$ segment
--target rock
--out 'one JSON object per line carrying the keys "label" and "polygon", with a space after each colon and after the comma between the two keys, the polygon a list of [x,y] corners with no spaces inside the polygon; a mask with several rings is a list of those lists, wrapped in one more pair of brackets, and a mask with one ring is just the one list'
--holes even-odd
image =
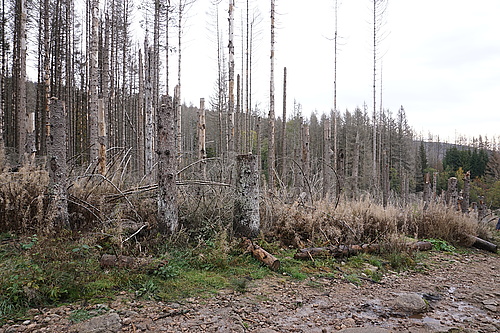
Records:
{"label": "rock", "polygon": [[339,331],[339,333],[390,333],[390,331],[382,328],[372,327],[365,327],[361,328],[349,328]]}
{"label": "rock", "polygon": [[395,309],[406,312],[412,314],[425,312],[427,309],[427,304],[422,297],[415,293],[409,293],[407,294],[403,294],[397,297],[394,301],[393,305]]}
{"label": "rock", "polygon": [[493,305],[484,305],[484,308],[488,310],[493,312],[497,312],[497,307]]}
{"label": "rock", "polygon": [[272,329],[266,328],[261,328],[257,329],[251,332],[254,333],[278,333],[278,332]]}
{"label": "rock", "polygon": [[113,333],[121,331],[122,325],[119,315],[116,313],[107,314],[92,318],[86,321],[77,324],[73,327],[72,332],[85,333]]}
{"label": "rock", "polygon": [[496,300],[494,299],[486,299],[488,300],[484,300],[481,302],[485,305],[490,305],[497,306],[498,304]]}

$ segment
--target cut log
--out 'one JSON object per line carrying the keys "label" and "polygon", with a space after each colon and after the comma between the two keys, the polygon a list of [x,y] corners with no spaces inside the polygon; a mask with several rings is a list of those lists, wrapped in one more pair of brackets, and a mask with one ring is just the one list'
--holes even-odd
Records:
{"label": "cut log", "polygon": [[497,245],[477,237],[473,236],[470,237],[474,240],[474,243],[472,245],[473,247],[491,252],[496,253],[497,253],[498,247]]}
{"label": "cut log", "polygon": [[258,245],[253,243],[250,239],[245,239],[243,242],[243,246],[247,252],[251,252],[253,257],[266,265],[270,268],[275,271],[279,269],[280,265],[280,261],[278,259]]}
{"label": "cut log", "polygon": [[[296,254],[294,256],[295,259],[303,259],[305,260],[312,259],[315,257],[345,257],[359,254],[360,253],[376,253],[380,252],[380,245],[376,244],[364,244],[362,245],[344,245],[324,247],[314,248],[298,249]],[[420,242],[416,242],[407,244],[409,249],[414,250],[424,251],[432,249],[432,244],[429,242],[418,241]]]}

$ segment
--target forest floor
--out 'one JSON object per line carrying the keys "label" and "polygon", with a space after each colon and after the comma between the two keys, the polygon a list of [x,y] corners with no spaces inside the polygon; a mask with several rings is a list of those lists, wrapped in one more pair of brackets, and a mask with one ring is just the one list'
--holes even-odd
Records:
{"label": "forest floor", "polygon": [[[344,272],[342,261],[335,272],[311,275],[302,280],[295,279],[282,273],[273,273],[261,279],[242,279],[239,283],[239,288],[223,289],[215,294],[191,297],[175,302],[162,302],[140,298],[128,292],[119,292],[109,303],[92,305],[83,303],[72,304],[54,308],[32,309],[22,321],[11,321],[0,328],[0,333],[15,332],[256,332],[263,333],[290,332],[500,332],[500,255],[483,252],[478,249],[459,252],[431,252],[417,265],[419,269],[396,272],[387,270],[378,282],[369,279],[355,278]],[[377,269],[366,263],[366,269]],[[81,315],[81,322],[74,319]]]}

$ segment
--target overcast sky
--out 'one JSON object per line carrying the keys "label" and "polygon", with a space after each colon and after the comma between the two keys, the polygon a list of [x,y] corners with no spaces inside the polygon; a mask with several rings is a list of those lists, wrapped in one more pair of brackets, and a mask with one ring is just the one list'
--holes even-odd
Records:
{"label": "overcast sky", "polygon": [[[383,107],[394,113],[403,105],[411,126],[426,139],[428,133],[439,135],[441,140],[455,141],[456,133],[469,136],[487,135],[491,137],[500,135],[500,33],[500,0],[478,0],[473,2],[462,0],[389,0],[384,29],[387,36],[380,46],[383,84]],[[277,116],[282,112],[282,97],[283,67],[287,67],[288,75],[287,102],[290,114],[294,99],[302,104],[304,114],[317,113],[329,113],[333,106],[333,70],[334,46],[331,40],[334,33],[334,0],[295,1],[287,0],[276,0],[277,12],[275,78]],[[371,113],[373,60],[372,50],[371,1],[366,0],[339,1],[338,32],[341,37],[338,56],[337,89],[337,104],[340,112],[362,106],[365,101]],[[206,0],[198,0],[190,10],[184,37],[182,82],[184,101],[198,105],[200,96],[208,99],[213,93],[216,75],[216,45],[213,30],[214,17],[207,14],[213,2]],[[254,57],[253,103],[259,103],[262,111],[267,113],[269,104],[269,52],[270,0],[253,0],[250,7],[260,10],[262,20],[256,30],[260,30]],[[236,17],[236,72],[241,72],[241,53],[240,26],[241,14],[245,9],[245,1],[237,0]],[[220,27],[227,31],[227,15],[228,1],[224,0],[220,3]],[[378,91],[376,100],[381,101]]]}

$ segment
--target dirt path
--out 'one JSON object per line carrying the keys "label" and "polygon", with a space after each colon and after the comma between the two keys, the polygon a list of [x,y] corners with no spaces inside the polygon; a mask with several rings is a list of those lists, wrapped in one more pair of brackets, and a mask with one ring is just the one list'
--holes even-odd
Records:
{"label": "dirt path", "polygon": [[[31,312],[34,316],[32,320],[0,328],[0,333],[15,332],[243,332],[271,333],[276,332],[332,332],[355,327],[369,327],[362,332],[500,332],[500,256],[476,251],[470,254],[432,254],[426,263],[427,268],[424,273],[410,272],[386,274],[380,284],[365,282],[360,286],[356,286],[344,279],[312,278],[300,282],[285,276],[277,276],[248,282],[245,293],[225,289],[212,298],[189,298],[180,303],[167,303],[138,300],[125,294],[120,296],[111,304],[94,306],[93,310],[102,315],[75,325],[69,321],[69,314],[80,308],[75,305],[46,310],[42,313]],[[411,310],[401,310],[398,302],[412,300],[415,294],[426,299],[427,309],[422,313],[416,313]],[[353,328],[347,332],[356,332]]]}

